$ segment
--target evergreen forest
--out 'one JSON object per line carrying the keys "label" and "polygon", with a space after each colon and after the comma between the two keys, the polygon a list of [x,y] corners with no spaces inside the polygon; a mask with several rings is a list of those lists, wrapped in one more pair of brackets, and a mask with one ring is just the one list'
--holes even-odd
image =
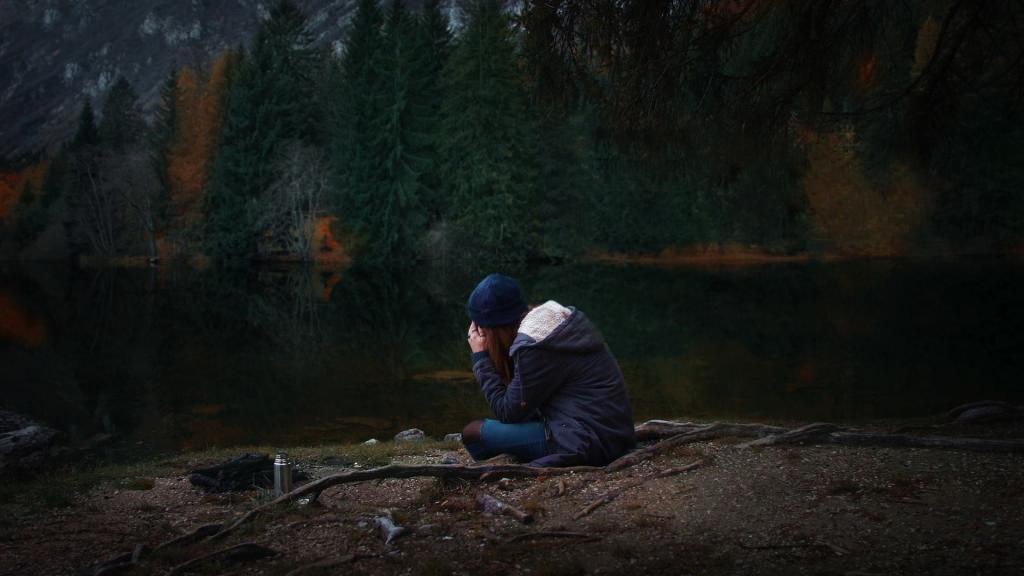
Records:
{"label": "evergreen forest", "polygon": [[336,257],[388,262],[436,259],[563,260],[606,254],[665,254],[673,251],[743,249],[766,253],[880,256],[1017,251],[1024,247],[1024,34],[1024,8],[1019,1],[913,0],[558,0],[422,2],[359,0],[341,43],[325,47],[308,32],[307,15],[289,0],[279,2],[248,45],[225,51],[205,63],[168,70],[157,109],[147,110],[132,84],[121,77],[99,102],[81,102],[75,137],[47,152],[4,161],[0,169],[0,233],[5,254],[38,254],[44,244],[68,256],[162,259],[199,256],[223,264],[263,260],[330,261]]}

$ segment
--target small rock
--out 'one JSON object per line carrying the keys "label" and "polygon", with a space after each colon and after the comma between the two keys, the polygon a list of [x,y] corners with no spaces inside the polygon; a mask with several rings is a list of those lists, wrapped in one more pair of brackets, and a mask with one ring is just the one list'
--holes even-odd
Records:
{"label": "small rock", "polygon": [[449,433],[444,436],[444,442],[462,442],[462,433]]}
{"label": "small rock", "polygon": [[425,439],[425,434],[422,430],[415,428],[410,428],[412,429],[405,430],[395,435],[394,440],[399,442],[404,441],[417,441]]}
{"label": "small rock", "polygon": [[446,453],[443,457],[440,464],[448,465],[459,464],[460,462],[456,455],[451,453]]}
{"label": "small rock", "polygon": [[374,445],[378,443],[379,441],[375,438],[371,438],[362,443],[364,445]]}
{"label": "small rock", "polygon": [[389,544],[395,539],[407,533],[408,529],[405,527],[397,525],[389,514],[376,517],[375,521],[380,538],[384,541],[385,545]]}

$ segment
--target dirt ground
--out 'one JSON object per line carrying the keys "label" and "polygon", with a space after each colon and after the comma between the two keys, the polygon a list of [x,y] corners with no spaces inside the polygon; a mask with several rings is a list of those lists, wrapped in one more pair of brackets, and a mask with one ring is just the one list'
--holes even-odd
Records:
{"label": "dirt ground", "polygon": [[[989,454],[944,450],[818,446],[742,448],[732,439],[686,446],[615,474],[594,473],[485,483],[434,479],[385,480],[338,486],[323,492],[319,506],[290,506],[218,542],[158,551],[120,574],[166,574],[183,562],[235,544],[254,541],[277,552],[276,556],[228,564],[200,563],[194,574],[319,574],[729,574],[1024,574],[1024,454]],[[104,484],[74,498],[70,507],[5,518],[0,533],[0,574],[35,575],[76,574],[142,544],[150,548],[202,525],[223,522],[267,500],[252,494],[212,495],[192,486],[182,473],[197,462],[182,458],[163,475]],[[645,481],[576,521],[573,516],[603,494],[653,474],[699,459],[706,463],[690,472]],[[529,524],[479,511],[474,501],[480,490],[532,513],[537,519]],[[396,461],[424,463],[453,458],[469,463],[465,451],[432,445],[419,453],[398,457]],[[409,532],[384,545],[374,524],[385,508]],[[307,461],[315,477],[344,469],[327,463],[347,460],[324,453],[318,462]],[[985,430],[985,436],[1022,436],[1020,429]]]}

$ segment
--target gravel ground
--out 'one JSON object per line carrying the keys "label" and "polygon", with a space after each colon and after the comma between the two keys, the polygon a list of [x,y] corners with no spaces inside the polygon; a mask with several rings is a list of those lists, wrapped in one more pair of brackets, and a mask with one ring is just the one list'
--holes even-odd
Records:
{"label": "gravel ground", "polygon": [[[685,447],[615,474],[594,473],[483,484],[432,479],[388,480],[331,488],[320,497],[321,506],[288,508],[259,521],[222,542],[154,554],[124,574],[167,574],[172,566],[214,550],[242,542],[256,542],[279,552],[275,557],[226,566],[202,565],[197,574],[283,574],[316,562],[335,562],[333,566],[306,569],[302,574],[583,574],[587,573],[706,574],[1024,574],[1024,454],[985,454],[938,450],[817,446],[744,448],[726,439]],[[0,536],[0,574],[76,574],[91,565],[144,544],[151,547],[197,527],[240,515],[260,501],[254,494],[223,496],[206,494],[179,475],[154,479],[135,490],[100,487],[76,499],[73,507],[4,520]],[[533,513],[537,519],[530,525],[477,510],[474,497],[479,489]],[[696,470],[640,483],[577,521],[572,517],[598,497],[664,470],[699,459],[705,463]],[[386,508],[409,532],[385,546],[374,529],[374,519]],[[468,455],[432,449],[400,460],[412,463],[438,462],[449,456],[468,463]],[[340,467],[312,466],[315,476],[340,471]],[[575,537],[550,536],[559,531],[578,533]]]}

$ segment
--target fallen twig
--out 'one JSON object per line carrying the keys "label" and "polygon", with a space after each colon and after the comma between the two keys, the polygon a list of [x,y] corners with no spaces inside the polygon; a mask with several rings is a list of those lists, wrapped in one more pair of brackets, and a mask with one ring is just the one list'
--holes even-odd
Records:
{"label": "fallen twig", "polygon": [[610,502],[623,493],[652,479],[662,478],[692,470],[704,464],[704,460],[697,460],[686,465],[670,468],[632,482],[610,491],[594,500],[584,508],[574,515],[574,520],[578,520],[583,517],[589,514],[598,508]]}
{"label": "fallen twig", "polygon": [[547,538],[580,538],[587,541],[594,540],[600,540],[600,538],[591,534],[576,532],[552,531],[537,531],[516,535],[505,541],[509,544],[528,540]]}
{"label": "fallen twig", "polygon": [[[727,437],[754,438],[738,447],[766,446],[807,443],[853,446],[875,446],[939,448],[990,452],[1024,452],[1024,440],[1006,440],[918,436],[878,433],[820,423],[793,429],[753,423],[715,423],[705,424],[651,420],[636,426],[637,440],[663,438],[653,445],[627,453],[604,467],[582,466],[559,468],[540,468],[517,464],[451,465],[407,465],[397,464],[366,470],[351,470],[328,476],[302,486],[262,506],[255,508],[210,536],[206,540],[222,538],[273,508],[308,496],[312,505],[324,490],[340,484],[387,478],[435,477],[474,480],[507,477],[534,477],[596,472],[612,473],[645,461],[675,447]],[[564,494],[563,484],[559,484],[559,495]]]}
{"label": "fallen twig", "polygon": [[247,542],[216,551],[212,553],[187,561],[172,568],[169,573],[171,576],[182,573],[200,564],[213,560],[233,562],[253,560],[277,555],[276,551],[258,544],[251,542]]}
{"label": "fallen twig", "polygon": [[299,576],[311,571],[320,571],[340,566],[360,559],[376,557],[378,555],[370,554],[347,554],[337,558],[330,558],[324,559],[298,567],[286,573],[286,576]]}
{"label": "fallen twig", "polygon": [[223,538],[243,525],[252,521],[269,510],[312,494],[311,502],[315,500],[321,492],[330,487],[341,484],[384,478],[442,477],[449,478],[478,479],[487,474],[515,477],[535,477],[543,475],[558,475],[579,472],[594,472],[604,470],[599,467],[582,466],[559,468],[541,468],[522,465],[466,466],[458,465],[411,465],[395,464],[367,470],[352,470],[328,476],[300,487],[266,504],[255,508],[209,537],[209,541]]}
{"label": "fallen twig", "polygon": [[949,423],[968,423],[1003,420],[1024,418],[1024,406],[1015,406],[1006,402],[985,400],[964,404],[951,409],[941,416],[942,421]]}
{"label": "fallen twig", "polygon": [[848,555],[848,551],[841,547],[830,543],[819,541],[814,542],[783,544],[749,545],[739,542],[739,546],[744,549],[757,550],[787,549],[800,548],[824,548],[828,549],[838,556]]}
{"label": "fallen twig", "polygon": [[115,574],[119,573],[137,563],[143,558],[149,554],[150,549],[142,544],[138,544],[134,547],[133,552],[122,554],[103,563],[92,567],[82,572],[91,576],[101,576]]}
{"label": "fallen twig", "polygon": [[704,425],[698,425],[690,423],[678,423],[657,420],[646,422],[637,427],[637,437],[642,438],[654,438],[668,436],[667,438],[650,446],[626,454],[605,467],[605,471],[614,472],[638,464],[672,448],[693,443],[731,436],[760,438],[765,436],[786,432],[786,428],[756,424],[715,423]]}
{"label": "fallen twig", "polygon": [[716,437],[726,436],[747,437],[759,437],[786,431],[787,429],[783,427],[753,423],[722,423],[716,422],[708,423],[679,422],[663,420],[648,420],[636,426],[634,435],[637,441],[666,438],[682,434],[698,432],[713,432]]}
{"label": "fallen twig", "polygon": [[485,511],[494,514],[499,514],[510,515],[522,523],[527,524],[533,521],[532,515],[516,507],[502,501],[486,493],[481,492],[477,494],[476,500]]}
{"label": "fallen twig", "polygon": [[780,433],[766,436],[740,445],[744,447],[801,444],[836,444],[848,446],[907,447],[951,449],[985,452],[1024,452],[1024,441],[932,436],[918,436],[878,433],[842,427],[828,423],[815,423]]}
{"label": "fallen twig", "polygon": [[161,550],[170,547],[176,547],[187,546],[195,543],[216,533],[222,526],[219,524],[208,524],[199,527],[191,532],[164,542],[157,546],[155,550]]}

